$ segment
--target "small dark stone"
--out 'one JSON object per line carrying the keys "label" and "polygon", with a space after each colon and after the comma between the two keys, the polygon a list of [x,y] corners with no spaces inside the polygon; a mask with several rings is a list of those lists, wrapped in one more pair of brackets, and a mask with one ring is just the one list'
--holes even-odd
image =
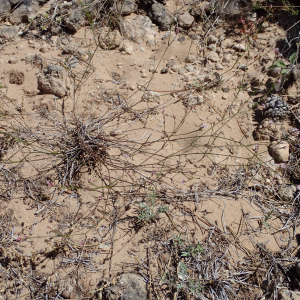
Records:
{"label": "small dark stone", "polygon": [[161,74],[165,74],[168,73],[168,68],[162,68],[161,70]]}

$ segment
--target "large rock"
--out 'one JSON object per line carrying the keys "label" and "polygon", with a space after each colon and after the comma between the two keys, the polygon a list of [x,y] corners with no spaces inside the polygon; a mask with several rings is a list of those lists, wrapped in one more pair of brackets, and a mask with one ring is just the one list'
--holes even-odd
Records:
{"label": "large rock", "polygon": [[153,22],[157,23],[160,29],[165,31],[170,29],[172,24],[172,19],[171,15],[163,5],[159,3],[154,3],[151,7],[151,9],[149,13],[149,16]]}
{"label": "large rock", "polygon": [[86,17],[82,9],[80,8],[76,8],[78,9],[73,10],[69,15],[64,21],[64,24],[67,25],[65,26],[71,30],[76,31],[78,31],[84,24],[84,22]]}
{"label": "large rock", "polygon": [[117,48],[121,43],[122,39],[122,37],[119,31],[117,30],[113,30],[113,32],[110,28],[106,27],[103,27],[98,37],[99,44],[102,49],[107,49],[109,50]]}
{"label": "large rock", "polygon": [[136,274],[130,273],[122,274],[117,284],[104,290],[105,299],[108,300],[114,300],[118,299],[127,300],[146,300],[147,296],[146,285],[142,277]]}
{"label": "large rock", "polygon": [[276,142],[272,142],[269,147],[269,151],[270,155],[274,158],[275,162],[279,163],[283,163],[288,161],[289,159],[289,145],[288,143],[283,141],[279,142],[279,143],[275,141]]}
{"label": "large rock", "polygon": [[183,13],[183,14],[179,16],[178,20],[179,22],[179,26],[185,28],[189,28],[193,25],[194,21],[194,17],[192,16],[187,12]]}
{"label": "large rock", "polygon": [[9,41],[11,41],[15,39],[17,35],[17,31],[15,27],[9,26],[5,27],[2,27],[0,30],[0,38],[3,38]]}
{"label": "large rock", "polygon": [[58,97],[62,97],[67,95],[68,94],[65,74],[63,68],[59,66],[49,64],[46,70],[43,71],[43,74],[38,77],[38,87],[43,93],[56,95]]}

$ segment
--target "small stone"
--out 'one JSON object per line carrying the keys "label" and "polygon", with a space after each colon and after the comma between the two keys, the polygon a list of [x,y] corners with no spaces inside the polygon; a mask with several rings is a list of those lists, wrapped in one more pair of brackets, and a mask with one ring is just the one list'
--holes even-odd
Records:
{"label": "small stone", "polygon": [[162,68],[161,70],[161,74],[165,74],[168,73],[168,68]]}
{"label": "small stone", "polygon": [[122,65],[122,63],[120,62],[116,64],[118,65],[116,66],[121,67]]}
{"label": "small stone", "polygon": [[245,44],[234,44],[233,47],[233,49],[239,52],[243,52],[247,49],[246,48]]}
{"label": "small stone", "polygon": [[16,57],[10,57],[8,61],[8,63],[13,64],[17,64],[18,62],[18,58]]}
{"label": "small stone", "polygon": [[194,21],[194,17],[192,16],[187,12],[183,13],[183,14],[179,16],[178,20],[179,22],[179,26],[185,28],[189,28],[193,25]]}
{"label": "small stone", "polygon": [[143,95],[143,99],[147,101],[151,100],[155,100],[159,99],[160,95],[158,92],[150,91],[147,92]]}
{"label": "small stone", "polygon": [[296,191],[297,190],[295,186],[293,185],[284,185],[280,187],[278,194],[280,198],[284,201],[292,201],[294,198],[294,194]]}
{"label": "small stone", "polygon": [[130,90],[136,90],[137,86],[136,88],[136,85],[131,85],[130,88]]}
{"label": "small stone", "polygon": [[230,54],[225,54],[223,58],[223,62],[226,63],[230,63],[232,59],[232,55]]}
{"label": "small stone", "polygon": [[115,130],[111,132],[110,133],[111,136],[121,135],[122,134],[122,130],[118,129],[116,130]]}
{"label": "small stone", "polygon": [[142,73],[146,73],[147,72],[146,69],[143,69],[139,72]]}
{"label": "small stone", "polygon": [[185,69],[189,72],[193,72],[195,68],[194,67],[193,65],[186,65]]}
{"label": "small stone", "polygon": [[222,70],[225,68],[221,65],[223,64],[218,63],[217,62],[215,66],[216,70]]}
{"label": "small stone", "polygon": [[219,61],[219,57],[217,53],[216,52],[212,52],[208,55],[207,59],[213,62],[218,62]]}
{"label": "small stone", "polygon": [[126,273],[122,274],[117,284],[104,288],[104,299],[108,299],[112,300],[115,299],[119,299],[130,300],[128,299],[137,300],[144,300],[148,299],[147,294],[146,284],[143,277],[136,274]]}
{"label": "small stone", "polygon": [[133,62],[129,65],[131,66],[135,66],[136,64],[136,62]]}
{"label": "small stone", "polygon": [[23,50],[24,48],[24,46],[22,45],[18,45],[15,47],[19,50]]}
{"label": "small stone", "polygon": [[0,30],[0,38],[3,38],[8,40],[11,41],[15,39],[17,35],[17,31],[15,27],[9,26],[5,27],[2,27]]}
{"label": "small stone", "polygon": [[141,78],[147,78],[147,74],[146,73],[142,73],[141,76]]}
{"label": "small stone", "polygon": [[99,244],[98,248],[104,251],[106,251],[110,250],[111,247],[109,245],[103,244]]}
{"label": "small stone", "polygon": [[222,99],[226,100],[228,98],[227,95],[223,95],[222,98]]}
{"label": "small stone", "polygon": [[126,16],[131,14],[134,10],[135,9],[135,5],[134,1],[128,0],[124,0],[126,1],[118,2],[117,4],[117,8],[121,13],[122,16]]}
{"label": "small stone", "polygon": [[142,52],[145,52],[145,48],[141,47],[138,49]]}
{"label": "small stone", "polygon": [[185,41],[186,39],[187,38],[183,35],[182,35],[178,38],[178,42],[181,43]]}
{"label": "small stone", "polygon": [[154,66],[150,66],[149,68],[149,72],[154,72],[155,68]]}
{"label": "small stone", "polygon": [[283,141],[279,142],[279,143],[275,141],[274,143],[273,141],[269,147],[269,151],[270,155],[274,158],[275,162],[279,163],[283,163],[288,161],[289,159],[289,143]]}
{"label": "small stone", "polygon": [[121,45],[120,44],[120,48],[119,50],[125,54],[132,55],[133,53],[133,49],[134,51],[133,46],[129,41],[123,41]]}
{"label": "small stone", "polygon": [[109,50],[117,48],[121,44],[122,38],[122,37],[119,31],[117,30],[113,30],[113,32],[110,28],[106,27],[104,27],[102,28],[98,38],[99,44],[99,46],[103,49],[107,49]]}
{"label": "small stone", "polygon": [[10,23],[13,25],[18,25],[22,22],[22,18],[17,16],[11,15],[9,18]]}
{"label": "small stone", "polygon": [[218,42],[218,38],[212,35],[209,35],[207,39],[207,43],[208,45],[212,44],[216,44]]}
{"label": "small stone", "polygon": [[84,11],[80,8],[78,8],[74,10],[70,10],[70,13],[68,17],[64,19],[64,24],[67,25],[65,26],[71,30],[76,31],[77,31],[82,27],[84,26],[85,18],[86,17]]}
{"label": "small stone", "polygon": [[51,50],[51,46],[49,44],[46,44],[42,45],[42,46],[39,50],[40,52],[45,53],[50,51]]}
{"label": "small stone", "polygon": [[191,54],[186,58],[186,63],[194,63],[196,60],[196,56]]}
{"label": "small stone", "polygon": [[171,68],[173,72],[178,72],[180,67],[181,66],[175,65]]}
{"label": "small stone", "polygon": [[175,65],[175,61],[173,60],[172,60],[170,61],[166,64],[167,69],[168,68],[170,68],[174,66]]}

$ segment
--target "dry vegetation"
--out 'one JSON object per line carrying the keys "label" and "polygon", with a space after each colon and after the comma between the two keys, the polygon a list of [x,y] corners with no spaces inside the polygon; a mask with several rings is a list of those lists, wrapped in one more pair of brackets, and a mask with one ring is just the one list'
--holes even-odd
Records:
{"label": "dry vegetation", "polygon": [[[213,75],[212,79],[203,83],[196,79],[181,90],[164,91],[164,101],[150,101],[149,86],[164,56],[157,57],[153,75],[135,91],[122,95],[119,88],[124,78],[111,72],[111,82],[94,82],[101,87],[88,95],[84,93],[85,84],[95,72],[96,53],[100,50],[99,28],[108,25],[111,30],[102,40],[106,39],[116,29],[123,33],[123,24],[118,3],[96,1],[82,3],[87,18],[85,48],[89,57],[73,70],[69,55],[54,63],[64,67],[64,77],[71,83],[65,96],[55,97],[49,102],[37,101],[30,108],[23,105],[24,99],[13,99],[4,94],[0,95],[0,285],[0,299],[111,299],[108,290],[115,285],[120,274],[131,272],[141,275],[146,283],[147,299],[277,299],[281,289],[299,290],[298,272],[299,176],[299,113],[298,65],[297,56],[289,65],[289,59],[293,53],[298,54],[299,38],[292,35],[295,28],[299,31],[296,16],[291,17],[290,29],[286,28],[286,44],[280,48],[284,57],[277,57],[271,62],[274,67],[279,60],[285,63],[272,83],[253,85],[248,99],[240,102],[240,95],[252,87],[245,70],[260,62],[258,56],[249,55],[264,22],[275,23],[283,14],[292,16],[296,8],[286,1],[280,1],[271,8],[269,2],[250,3],[238,10],[246,16],[256,10],[260,17],[255,23],[236,18],[233,0],[227,5],[212,0],[210,11],[201,11],[201,17],[205,31],[204,38],[196,42],[200,57],[206,53],[207,39],[220,19],[229,37],[238,36],[243,38],[246,49],[231,65],[229,69]],[[273,93],[287,97],[292,87],[295,92],[289,101],[290,113],[283,121],[274,119],[278,129],[285,125],[289,130],[279,139],[271,125],[259,128],[265,119],[266,99]],[[40,34],[46,36],[60,21],[54,6],[46,15],[42,14],[31,20],[23,34],[24,40]],[[266,139],[254,140],[262,134],[278,142],[283,141],[289,145],[290,154],[288,163],[272,164],[262,158],[268,151]],[[210,127],[205,123],[198,127],[190,127],[189,120],[201,115],[204,106],[217,117]],[[208,95],[228,90],[232,93],[231,104],[222,111]],[[243,137],[235,139],[223,133],[232,120]],[[46,62],[36,55],[30,63],[42,71]],[[87,109],[82,110],[82,97],[87,97]],[[26,100],[35,97],[34,93],[26,91]],[[255,120],[252,127],[243,126],[248,120]],[[263,82],[272,68],[261,74]],[[232,77],[239,83],[232,88],[230,84]],[[170,37],[166,47],[171,47],[174,40]],[[295,187],[292,196],[287,197],[291,187]],[[176,24],[169,29],[176,34]],[[25,215],[24,221],[19,222],[19,217]]]}

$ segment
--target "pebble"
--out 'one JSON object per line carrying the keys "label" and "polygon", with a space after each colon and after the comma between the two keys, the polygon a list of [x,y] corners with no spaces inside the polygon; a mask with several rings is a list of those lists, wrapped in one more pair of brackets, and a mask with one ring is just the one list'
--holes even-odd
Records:
{"label": "pebble", "polygon": [[145,48],[141,47],[138,49],[142,52],[145,52]]}
{"label": "pebble", "polygon": [[289,159],[289,143],[282,141],[278,143],[278,142],[275,141],[271,143],[269,147],[269,152],[270,154],[274,159],[276,163],[283,163],[288,161]]}
{"label": "pebble", "polygon": [[233,47],[234,50],[239,51],[245,51],[246,49],[246,48],[245,44],[234,44]]}
{"label": "pebble", "polygon": [[196,59],[196,56],[191,54],[186,58],[186,63],[194,63]]}
{"label": "pebble", "polygon": [[141,76],[141,78],[147,78],[147,74],[146,73],[142,73]]}
{"label": "pebble", "polygon": [[232,55],[230,54],[225,54],[223,58],[223,62],[226,63],[230,63],[232,59]]}
{"label": "pebble", "polygon": [[123,41],[121,45],[119,50],[124,54],[132,55],[134,50],[133,47],[133,46],[129,41],[125,40],[126,41]]}
{"label": "pebble", "polygon": [[193,67],[195,66],[190,65],[186,65],[185,69],[189,72],[193,72],[195,68]]}
{"label": "pebble", "polygon": [[137,88],[136,85],[131,85],[130,88],[130,90],[135,90]]}
{"label": "pebble", "polygon": [[294,198],[294,194],[296,191],[297,190],[295,186],[293,185],[285,185],[281,186],[278,193],[280,197],[283,201],[292,201]]}
{"label": "pebble", "polygon": [[167,69],[168,68],[170,68],[174,66],[175,65],[175,61],[173,60],[172,60],[170,61],[166,64]]}
{"label": "pebble", "polygon": [[155,69],[155,67],[154,66],[150,66],[149,68],[149,72],[153,72]]}
{"label": "pebble", "polygon": [[215,67],[217,71],[218,70],[223,70],[224,68],[220,63],[216,63]]}
{"label": "pebble", "polygon": [[135,66],[136,64],[136,62],[133,62],[129,65],[131,66]]}
{"label": "pebble", "polygon": [[209,60],[213,62],[218,62],[219,61],[219,57],[217,53],[215,52],[213,52],[209,54],[207,58]]}
{"label": "pebble", "polygon": [[168,73],[168,68],[162,68],[161,70],[161,74],[165,74]]}
{"label": "pebble", "polygon": [[227,95],[223,95],[222,98],[222,99],[226,100],[228,98]]}
{"label": "pebble", "polygon": [[[42,45],[42,46],[39,50],[40,52],[45,53],[51,51],[51,46],[49,44],[46,44]],[[39,45],[36,47],[35,47],[36,49]]]}
{"label": "pebble", "polygon": [[208,45],[212,44],[216,44],[218,42],[218,38],[212,35],[209,35],[207,39],[207,43]]}
{"label": "pebble", "polygon": [[18,62],[18,58],[16,57],[10,57],[8,61],[9,64],[17,64]]}

